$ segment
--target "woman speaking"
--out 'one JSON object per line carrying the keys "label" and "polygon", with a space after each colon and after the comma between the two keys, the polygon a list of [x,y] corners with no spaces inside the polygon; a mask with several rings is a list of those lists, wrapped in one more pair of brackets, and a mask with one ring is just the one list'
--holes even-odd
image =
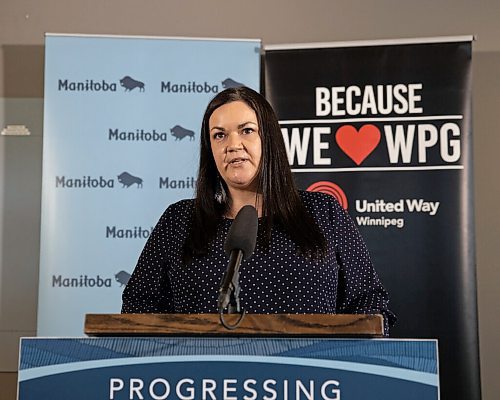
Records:
{"label": "woman speaking", "polygon": [[277,117],[268,102],[258,92],[242,87],[223,90],[208,105],[202,121],[200,159],[195,198],[170,205],[160,219],[148,240],[123,294],[122,313],[217,313],[218,288],[227,265],[224,242],[234,218],[243,206],[252,205],[258,212],[258,229],[256,246],[252,257],[240,265],[240,299],[242,307],[249,313],[318,313],[383,314],[386,335],[395,318],[388,308],[388,296],[372,266],[366,246],[352,220],[334,198],[326,194],[298,191],[294,183]]}

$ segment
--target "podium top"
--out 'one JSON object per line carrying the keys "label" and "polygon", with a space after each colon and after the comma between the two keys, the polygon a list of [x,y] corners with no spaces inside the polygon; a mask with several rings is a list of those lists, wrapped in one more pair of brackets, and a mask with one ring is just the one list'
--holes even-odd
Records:
{"label": "podium top", "polygon": [[[270,337],[302,336],[329,337],[333,336],[352,337],[383,337],[383,315],[375,314],[371,315],[365,314],[246,314],[239,327],[231,331],[225,328],[219,323],[219,314],[86,314],[84,333],[90,336],[231,336],[254,336]],[[225,319],[230,323],[235,322],[239,315],[225,315]]]}

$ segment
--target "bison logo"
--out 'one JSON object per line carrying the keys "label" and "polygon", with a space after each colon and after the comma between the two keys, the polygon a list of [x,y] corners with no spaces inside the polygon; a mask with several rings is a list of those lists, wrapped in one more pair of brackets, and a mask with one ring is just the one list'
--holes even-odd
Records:
{"label": "bison logo", "polygon": [[131,276],[130,274],[123,270],[115,274],[115,278],[118,283],[120,283],[120,287],[121,287],[125,286],[128,282]]}
{"label": "bison logo", "polygon": [[229,78],[228,78],[221,82],[224,89],[232,88],[236,88],[245,86],[244,84],[240,83]]}
{"label": "bison logo", "polygon": [[118,181],[123,184],[122,188],[129,187],[134,184],[137,184],[137,188],[142,187],[143,180],[141,178],[133,176],[127,172],[122,172],[118,177]]}
{"label": "bison logo", "polygon": [[125,91],[131,91],[138,87],[141,92],[145,91],[145,84],[142,82],[135,80],[129,76],[126,76],[120,80],[120,85],[125,88]]}
{"label": "bison logo", "polygon": [[195,135],[194,131],[189,130],[182,127],[178,125],[177,125],[170,129],[172,137],[173,136],[174,136],[176,141],[184,139],[186,136],[190,138],[190,140],[194,140],[195,139]]}

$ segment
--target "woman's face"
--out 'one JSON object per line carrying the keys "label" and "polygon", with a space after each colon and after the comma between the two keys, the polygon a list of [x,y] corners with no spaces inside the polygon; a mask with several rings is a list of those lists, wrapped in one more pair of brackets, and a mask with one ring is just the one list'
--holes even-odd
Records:
{"label": "woman's face", "polygon": [[220,175],[227,185],[230,191],[236,189],[257,191],[257,177],[262,153],[261,142],[257,117],[254,111],[244,101],[234,101],[221,106],[214,111],[209,120],[209,129],[211,148],[216,165]]}

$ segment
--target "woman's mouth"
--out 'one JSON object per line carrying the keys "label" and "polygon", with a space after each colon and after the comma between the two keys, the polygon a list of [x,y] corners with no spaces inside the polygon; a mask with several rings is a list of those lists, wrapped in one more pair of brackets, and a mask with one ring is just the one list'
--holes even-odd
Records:
{"label": "woman's mouth", "polygon": [[239,158],[235,158],[228,162],[228,166],[229,165],[237,166],[242,164],[247,161],[249,161],[245,158],[241,158],[237,157]]}

